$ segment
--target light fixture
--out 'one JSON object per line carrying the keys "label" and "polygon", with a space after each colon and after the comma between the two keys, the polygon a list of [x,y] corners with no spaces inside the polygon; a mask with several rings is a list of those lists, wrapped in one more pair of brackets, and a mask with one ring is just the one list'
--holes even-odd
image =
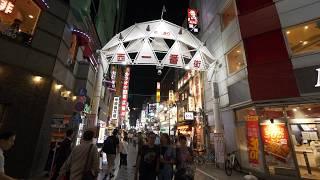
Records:
{"label": "light fixture", "polygon": [[310,115],[305,115],[307,117]]}
{"label": "light fixture", "polygon": [[310,26],[304,26],[304,28],[306,31],[309,27]]}
{"label": "light fixture", "polygon": [[286,31],[286,34],[290,34],[291,32],[290,31]]}
{"label": "light fixture", "polygon": [[32,82],[39,83],[40,83],[42,79],[42,77],[40,76],[34,76],[32,80],[34,81]]}
{"label": "light fixture", "polygon": [[237,50],[237,53],[241,53],[241,51],[239,50]]}
{"label": "light fixture", "polygon": [[30,14],[30,15],[27,16],[32,19],[34,18],[34,16]]}
{"label": "light fixture", "polygon": [[296,112],[298,110],[296,108],[292,108],[294,109],[292,110]]}
{"label": "light fixture", "polygon": [[308,111],[311,111],[313,109],[309,108],[308,107]]}
{"label": "light fixture", "polygon": [[303,44],[304,45],[308,44],[308,41],[304,41]]}
{"label": "light fixture", "polygon": [[71,94],[71,91],[66,91],[66,94],[69,95]]}
{"label": "light fixture", "polygon": [[60,84],[56,84],[55,87],[56,90],[60,90],[62,87],[62,85]]}
{"label": "light fixture", "polygon": [[77,96],[73,96],[72,99],[74,102],[77,98]]}

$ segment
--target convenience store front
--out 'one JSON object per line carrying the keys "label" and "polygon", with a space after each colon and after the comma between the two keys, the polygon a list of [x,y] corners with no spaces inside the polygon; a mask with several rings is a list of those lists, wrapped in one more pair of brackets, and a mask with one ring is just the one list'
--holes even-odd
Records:
{"label": "convenience store front", "polygon": [[239,155],[241,165],[246,169],[269,176],[289,177],[293,179],[303,178],[310,179],[320,179],[320,103],[312,103],[310,104],[300,104],[265,107],[255,106],[242,109],[236,110],[236,121],[238,146],[240,150]]}

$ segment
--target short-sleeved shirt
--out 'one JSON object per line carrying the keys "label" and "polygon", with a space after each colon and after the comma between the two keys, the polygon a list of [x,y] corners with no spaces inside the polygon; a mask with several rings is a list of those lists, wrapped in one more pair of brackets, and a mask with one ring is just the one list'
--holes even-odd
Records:
{"label": "short-sleeved shirt", "polygon": [[139,154],[141,158],[139,170],[140,174],[142,174],[155,173],[156,171],[157,162],[159,159],[160,154],[158,146],[149,147],[148,145],[144,145],[140,150],[138,154]]}
{"label": "short-sleeved shirt", "polygon": [[4,169],[5,159],[3,154],[3,150],[0,148],[0,171],[1,173],[5,173]]}
{"label": "short-sleeved shirt", "polygon": [[119,146],[119,140],[117,136],[111,135],[113,136],[110,136],[105,140],[103,150],[106,154],[116,154],[116,149],[118,144]]}

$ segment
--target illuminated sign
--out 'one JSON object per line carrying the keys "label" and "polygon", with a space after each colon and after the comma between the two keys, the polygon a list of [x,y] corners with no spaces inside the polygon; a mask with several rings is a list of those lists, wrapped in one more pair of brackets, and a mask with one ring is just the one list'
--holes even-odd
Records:
{"label": "illuminated sign", "polygon": [[174,92],[173,90],[169,90],[169,101],[170,103],[174,103],[175,99]]}
{"label": "illuminated sign", "polygon": [[8,14],[12,13],[14,6],[15,5],[11,2],[7,0],[0,0],[0,12],[5,12],[3,13]]}
{"label": "illuminated sign", "polygon": [[123,120],[126,114],[126,110],[128,98],[129,85],[130,75],[130,68],[128,67],[126,67],[124,78],[123,89],[122,93],[121,110],[121,117]]}
{"label": "illuminated sign", "polygon": [[197,33],[199,32],[198,21],[198,10],[196,9],[190,9],[189,7],[188,12],[188,29],[192,32]]}
{"label": "illuminated sign", "polygon": [[117,61],[125,61],[125,54],[121,53],[118,53],[117,56]]}
{"label": "illuminated sign", "polygon": [[317,69],[316,70],[318,75],[317,80],[317,85],[316,83],[315,87],[320,87],[320,68],[319,68]]}
{"label": "illuminated sign", "polygon": [[259,145],[258,136],[259,138],[258,132],[259,134],[258,116],[248,116],[247,123],[247,139],[248,155],[249,163],[252,164],[259,164]]}
{"label": "illuminated sign", "polygon": [[185,120],[194,120],[194,116],[193,112],[185,112],[184,117]]}
{"label": "illuminated sign", "polygon": [[159,103],[160,101],[160,82],[157,82],[157,86],[156,97],[156,102]]}
{"label": "illuminated sign", "polygon": [[195,111],[195,102],[194,97],[190,96],[189,95],[188,100],[189,111]]}
{"label": "illuminated sign", "polygon": [[114,97],[113,103],[112,118],[113,119],[117,120],[118,118],[118,114],[119,106],[120,98],[118,97]]}
{"label": "illuminated sign", "polygon": [[112,89],[115,89],[116,85],[115,87],[116,83],[116,71],[114,67],[112,67],[111,76],[111,85]]}
{"label": "illuminated sign", "polygon": [[178,60],[178,55],[175,54],[171,54],[170,57],[170,64],[177,64]]}

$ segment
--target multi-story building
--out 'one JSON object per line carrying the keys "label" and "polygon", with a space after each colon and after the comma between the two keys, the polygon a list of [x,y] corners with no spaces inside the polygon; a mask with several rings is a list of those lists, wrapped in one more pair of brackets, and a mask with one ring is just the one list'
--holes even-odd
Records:
{"label": "multi-story building", "polygon": [[[14,177],[25,178],[33,177],[43,172],[46,163],[51,142],[62,138],[67,123],[81,120],[72,116],[83,108],[75,105],[80,102],[90,105],[90,101],[93,99],[98,63],[95,51],[101,48],[101,38],[105,41],[114,34],[113,26],[109,34],[103,34],[104,30],[108,30],[111,28],[102,24],[105,20],[104,16],[96,16],[98,9],[105,10],[106,3],[100,3],[100,8],[94,7],[100,1],[95,1],[84,6],[77,1],[56,0],[52,1],[26,0],[12,1],[8,0],[11,4],[9,9],[0,12],[0,29],[1,33],[0,42],[0,88],[0,115],[1,129],[10,129],[16,131],[17,135],[15,145],[6,158],[6,172]],[[113,13],[119,13],[120,9],[110,12],[112,18],[118,17]],[[97,11],[89,13],[87,9],[94,9]],[[96,26],[100,21],[100,26],[96,29]],[[100,18],[99,22],[92,21]],[[78,97],[85,96],[86,100]],[[49,169],[51,164],[46,164]],[[105,91],[104,95],[109,94]]]}
{"label": "multi-story building", "polygon": [[320,178],[318,149],[320,108],[319,87],[320,50],[319,45],[320,25],[319,1],[279,0],[265,0],[261,1],[237,0],[203,1],[193,4],[200,10],[202,31],[200,35],[201,39],[212,53],[219,59],[215,71],[207,71],[205,78],[205,106],[206,112],[209,116],[209,124],[214,127],[217,132],[224,132],[225,150],[229,152],[238,149],[238,157],[243,168],[252,171],[261,176],[279,176],[283,179],[289,178],[293,179],[306,178],[316,179]]}

